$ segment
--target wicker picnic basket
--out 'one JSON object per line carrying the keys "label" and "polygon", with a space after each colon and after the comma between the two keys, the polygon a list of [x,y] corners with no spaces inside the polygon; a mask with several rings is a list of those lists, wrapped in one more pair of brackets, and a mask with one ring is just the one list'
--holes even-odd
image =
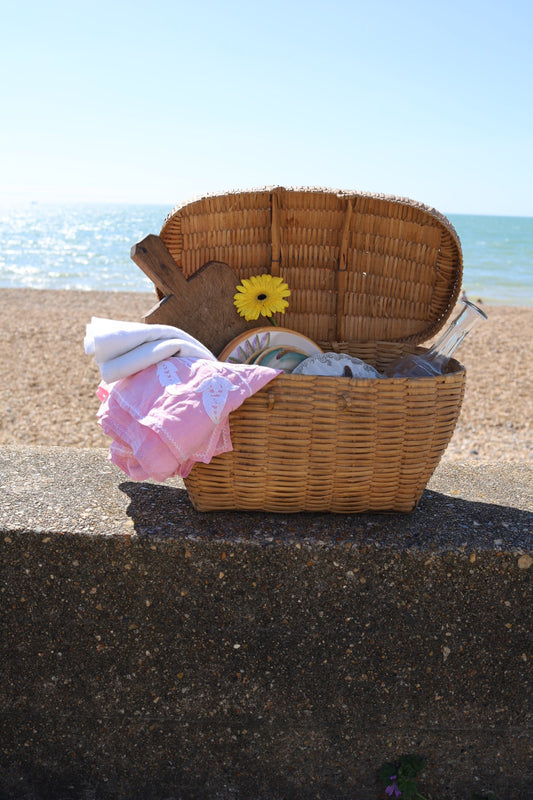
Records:
{"label": "wicker picnic basket", "polygon": [[[324,350],[351,354],[372,364],[379,370],[400,354],[416,350],[444,326],[458,299],[462,277],[462,254],[458,236],[449,221],[435,210],[416,202],[396,197],[319,189],[288,189],[277,187],[205,197],[172,210],[159,235],[187,278],[212,259],[228,263],[240,279],[267,272],[282,276],[291,289],[289,308],[275,322],[309,336]],[[356,379],[282,374],[229,415],[233,451],[214,458],[209,464],[196,464],[185,482],[191,501],[197,510],[245,509],[278,512],[318,512],[413,511],[453,434],[464,393],[465,369],[453,360],[446,375],[433,378]]]}

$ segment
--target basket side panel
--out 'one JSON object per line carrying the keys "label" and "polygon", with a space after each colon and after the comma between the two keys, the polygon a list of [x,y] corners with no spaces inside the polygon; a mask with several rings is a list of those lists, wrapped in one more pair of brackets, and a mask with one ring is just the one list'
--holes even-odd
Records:
{"label": "basket side panel", "polygon": [[369,511],[410,511],[416,506],[453,433],[459,413],[464,389],[464,370],[460,367],[453,373],[433,379],[413,380],[351,380],[318,378],[314,376],[282,376],[248,400],[229,417],[234,451],[217,457],[208,465],[197,464],[185,481],[192,503],[200,510],[235,509],[260,510],[288,513],[303,511],[350,513]]}

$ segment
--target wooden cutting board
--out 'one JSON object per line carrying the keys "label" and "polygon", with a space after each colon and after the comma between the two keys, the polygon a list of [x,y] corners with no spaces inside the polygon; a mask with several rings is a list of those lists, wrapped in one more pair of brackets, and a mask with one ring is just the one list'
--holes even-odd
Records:
{"label": "wooden cutting board", "polygon": [[132,247],[130,255],[135,264],[142,270],[164,296],[142,319],[148,323],[168,324],[178,327],[196,338],[217,356],[225,346],[240,333],[259,326],[259,321],[247,321],[238,314],[233,302],[239,280],[235,273],[226,263],[213,261],[207,263],[188,279],[185,278],[161,238],[152,233]]}

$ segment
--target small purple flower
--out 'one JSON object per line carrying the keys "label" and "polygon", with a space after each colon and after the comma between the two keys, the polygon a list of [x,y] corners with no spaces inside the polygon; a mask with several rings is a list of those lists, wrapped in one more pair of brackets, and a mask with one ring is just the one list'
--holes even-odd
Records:
{"label": "small purple flower", "polygon": [[385,793],[391,797],[392,797],[393,793],[396,798],[400,797],[402,793],[399,789],[398,785],[396,781],[397,777],[396,775],[391,775],[390,780],[394,782],[385,789]]}

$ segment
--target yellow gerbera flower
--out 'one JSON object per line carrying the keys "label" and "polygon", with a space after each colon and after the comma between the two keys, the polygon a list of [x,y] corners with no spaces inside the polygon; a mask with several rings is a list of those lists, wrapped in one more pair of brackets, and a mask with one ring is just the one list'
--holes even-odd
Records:
{"label": "yellow gerbera flower", "polygon": [[253,276],[248,279],[243,279],[241,285],[237,286],[237,293],[234,297],[234,302],[239,314],[247,320],[256,320],[260,316],[271,317],[275,312],[284,313],[289,304],[285,298],[291,295],[287,284],[279,277],[264,274],[259,276]]}

